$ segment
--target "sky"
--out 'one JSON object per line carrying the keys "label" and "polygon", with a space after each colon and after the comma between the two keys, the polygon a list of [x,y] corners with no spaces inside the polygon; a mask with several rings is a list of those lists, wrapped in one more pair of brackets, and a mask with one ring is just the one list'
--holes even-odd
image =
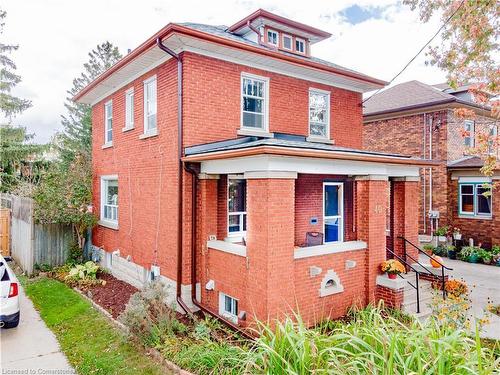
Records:
{"label": "sky", "polygon": [[[184,1],[160,0],[2,0],[2,8],[7,11],[6,25],[2,37],[2,43],[19,44],[19,49],[11,55],[17,66],[17,74],[21,75],[23,81],[14,89],[14,94],[32,100],[33,106],[13,120],[14,125],[26,126],[30,132],[35,133],[37,142],[48,142],[55,132],[61,129],[60,116],[65,113],[64,102],[67,96],[66,91],[71,88],[73,79],[79,75],[90,51],[97,45],[107,40],[117,45],[124,55],[128,49],[133,49],[169,22],[194,22],[229,26],[260,8],[330,32],[333,37],[312,46],[313,55],[378,78],[388,81],[409,61],[436,31],[441,24],[437,16],[424,25],[419,21],[417,12],[395,0],[310,0],[306,1],[286,0]],[[393,84],[415,79],[430,84],[445,82],[445,73],[427,64],[424,52]]]}

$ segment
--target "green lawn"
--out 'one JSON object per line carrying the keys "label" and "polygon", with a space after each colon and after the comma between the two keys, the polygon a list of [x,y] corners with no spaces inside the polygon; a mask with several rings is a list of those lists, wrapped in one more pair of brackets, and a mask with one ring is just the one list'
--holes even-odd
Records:
{"label": "green lawn", "polygon": [[79,374],[160,374],[165,373],[165,369],[144,354],[143,350],[127,341],[125,336],[103,316],[93,308],[90,303],[64,284],[52,279],[43,278],[35,281],[25,281],[24,284],[26,292],[40,313],[47,326],[54,332],[62,348],[69,361]]}

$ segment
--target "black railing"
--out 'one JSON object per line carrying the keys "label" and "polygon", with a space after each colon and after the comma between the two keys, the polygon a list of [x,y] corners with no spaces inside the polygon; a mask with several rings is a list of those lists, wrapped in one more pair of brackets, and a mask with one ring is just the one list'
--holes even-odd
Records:
{"label": "black railing", "polygon": [[403,263],[406,266],[414,271],[415,271],[415,285],[414,285],[408,280],[403,277],[399,274],[397,275],[407,281],[408,284],[415,289],[416,289],[416,301],[417,305],[416,312],[420,314],[420,298],[419,291],[420,293],[419,286],[419,271],[415,269],[412,265],[408,263],[402,258],[393,252],[393,251],[386,247],[386,251],[393,255],[396,259]]}
{"label": "black railing", "polygon": [[441,287],[443,295],[443,299],[446,299],[445,280],[445,269],[451,271],[453,269],[446,266],[431,255],[428,254],[421,249],[401,235],[397,238],[403,240],[404,259],[410,258],[418,264],[424,269],[432,276],[435,274],[417,260],[412,257],[411,255],[407,254],[406,245],[407,244],[411,245],[414,248],[418,250],[419,254],[423,254],[431,260],[440,265],[441,273]]}

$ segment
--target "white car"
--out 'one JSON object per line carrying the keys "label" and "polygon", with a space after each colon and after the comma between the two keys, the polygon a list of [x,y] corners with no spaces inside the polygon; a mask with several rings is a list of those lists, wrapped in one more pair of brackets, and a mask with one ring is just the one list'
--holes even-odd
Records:
{"label": "white car", "polygon": [[0,255],[0,328],[13,328],[18,326],[20,317],[19,298],[19,283],[13,271],[11,270],[4,257]]}

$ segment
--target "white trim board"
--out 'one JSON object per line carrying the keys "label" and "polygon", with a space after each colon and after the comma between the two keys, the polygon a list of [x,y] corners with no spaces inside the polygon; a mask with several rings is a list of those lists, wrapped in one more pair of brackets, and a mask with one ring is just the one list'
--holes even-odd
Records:
{"label": "white trim board", "polygon": [[212,241],[207,241],[207,248],[209,249],[216,250],[220,251],[239,256],[246,257],[246,246],[225,241],[218,240],[214,240]]}
{"label": "white trim board", "polygon": [[339,242],[329,243],[322,245],[307,247],[295,248],[294,255],[294,259],[301,259],[316,256],[326,255],[339,253],[344,252],[361,250],[365,250],[367,246],[366,242],[362,241],[350,241],[346,242]]}

